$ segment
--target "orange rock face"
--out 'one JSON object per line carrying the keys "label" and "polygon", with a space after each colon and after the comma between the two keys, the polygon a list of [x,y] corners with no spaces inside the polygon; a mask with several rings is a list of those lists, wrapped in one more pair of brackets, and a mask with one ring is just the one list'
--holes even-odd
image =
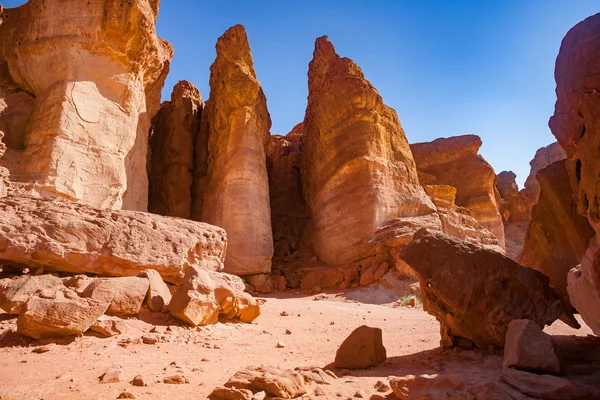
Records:
{"label": "orange rock face", "polygon": [[412,154],[396,112],[385,104],[375,88],[365,78],[359,67],[348,58],[340,58],[326,36],[316,40],[313,59],[309,66],[309,93],[304,125],[301,174],[304,196],[312,216],[310,237],[314,251],[321,260],[331,265],[342,265],[364,258],[369,249],[364,243],[374,232],[388,221],[395,218],[420,216],[435,213],[435,208],[419,184]]}
{"label": "orange rock face", "polygon": [[[557,84],[557,101],[554,115],[549,122],[552,132],[568,155],[566,166],[577,205],[577,211],[587,218],[597,235],[600,231],[600,122],[599,115],[600,99],[596,94],[600,88],[600,14],[596,14],[579,23],[569,31],[563,40],[556,64],[555,76]],[[592,246],[587,252],[581,265],[568,274],[568,292],[572,303],[596,335],[600,335],[600,254],[597,246]]]}
{"label": "orange rock face", "polygon": [[540,190],[539,200],[533,209],[532,219],[527,230],[523,249],[517,260],[520,264],[537,269],[549,277],[551,286],[560,294],[567,298],[567,276],[570,269],[575,267],[579,263],[595,233],[585,217],[577,214],[569,179],[564,160],[550,165],[537,173],[537,180]]}
{"label": "orange rock face", "polygon": [[465,135],[456,137],[438,139],[432,142],[411,144],[411,148],[416,162],[420,180],[422,185],[449,185],[456,188],[456,205],[471,209],[474,217],[483,227],[494,234],[504,248],[504,229],[500,212],[500,197],[496,189],[496,175],[493,169],[478,153],[482,143],[480,138],[474,135]]}
{"label": "orange rock face", "polygon": [[273,246],[269,197],[269,185],[266,164],[266,151],[271,123],[264,94],[255,73],[250,49],[245,31],[240,24],[229,29],[218,41],[216,46],[217,54],[216,60],[211,67],[210,88],[210,98],[203,113],[203,129],[208,129],[208,168],[202,208],[202,220],[225,228],[228,234],[229,244],[225,267],[226,272],[242,275],[270,272]]}
{"label": "orange rock face", "polygon": [[195,165],[194,158],[194,152],[196,137],[200,132],[200,124],[203,106],[203,102],[198,90],[191,82],[181,81],[174,87],[171,100],[163,103],[153,123],[153,128],[150,140],[151,156],[151,167],[149,175],[149,200],[148,209],[151,213],[190,219],[192,206],[192,184]]}
{"label": "orange rock face", "polygon": [[0,261],[37,268],[43,267],[46,271],[61,271],[75,273],[88,273],[109,276],[134,276],[146,269],[155,269],[166,281],[176,283],[181,281],[186,266],[190,265],[210,270],[222,270],[227,244],[227,237],[223,229],[205,224],[182,219],[163,217],[140,212],[101,210],[64,201],[8,196],[0,200],[0,213],[3,217],[0,221]]}
{"label": "orange rock face", "polygon": [[580,327],[568,308],[562,301],[559,295],[550,288],[547,277],[534,269],[522,267],[514,261],[497,252],[482,248],[437,232],[431,232],[423,229],[415,234],[414,239],[402,249],[401,256],[416,272],[420,283],[424,310],[436,317],[441,325],[442,347],[461,345],[461,339],[468,339],[480,348],[485,348],[489,345],[503,348],[509,324],[513,319],[531,319],[541,327],[550,324],[560,317],[565,322],[574,327]]}
{"label": "orange rock face", "polygon": [[158,9],[158,0],[136,0],[125,2],[109,0],[95,2],[32,0],[19,7],[2,11],[0,29],[0,85],[2,93],[0,127],[6,133],[6,142],[9,147],[4,162],[11,172],[13,181],[27,183],[39,194],[58,196],[101,208],[147,210],[148,181],[146,172],[147,140],[151,119],[158,109],[161,89],[172,55],[172,46],[156,36],[155,25]]}

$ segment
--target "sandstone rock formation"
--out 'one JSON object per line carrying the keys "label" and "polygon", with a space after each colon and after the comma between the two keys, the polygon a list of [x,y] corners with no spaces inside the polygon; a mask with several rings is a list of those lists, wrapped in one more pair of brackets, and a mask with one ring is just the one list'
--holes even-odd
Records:
{"label": "sandstone rock formation", "polygon": [[[251,393],[257,393],[262,392],[270,397],[282,399],[292,399],[300,397],[307,392],[307,388],[303,376],[299,373],[295,371],[262,366],[260,367],[251,367],[245,368],[237,372],[225,385],[226,388],[234,388],[240,390],[247,390]],[[225,392],[220,389],[220,393]]]}
{"label": "sandstone rock formation", "polygon": [[312,215],[310,236],[315,253],[325,263],[333,265],[343,265],[359,260],[369,253],[371,247],[363,245],[370,236],[387,222],[395,218],[420,216],[435,213],[433,205],[419,184],[411,151],[395,111],[386,105],[377,91],[365,78],[359,67],[348,58],[340,58],[326,36],[316,40],[313,58],[309,65],[309,93],[304,125],[301,174],[304,196]]}
{"label": "sandstone rock formation", "polygon": [[547,373],[555,375],[560,374],[560,364],[554,348],[551,336],[543,332],[539,325],[535,322],[528,320],[514,320],[510,322],[506,337],[503,362],[503,366],[509,368],[514,368],[527,371],[539,373]]}
{"label": "sandstone rock formation", "polygon": [[241,278],[229,274],[210,271],[195,267],[190,267],[186,273],[183,284],[178,287],[171,300],[169,308],[171,314],[182,321],[193,326],[213,324],[221,317],[225,319],[236,319],[242,322],[251,322],[259,316],[260,312],[259,306],[251,296],[244,292],[244,284]]}
{"label": "sandstone rock formation", "polygon": [[153,121],[152,132],[150,139],[151,159],[149,177],[149,197],[148,210],[153,213],[164,215],[190,219],[192,210],[192,193],[193,173],[195,168],[194,151],[196,138],[200,133],[200,125],[202,110],[204,105],[198,89],[191,83],[186,81],[181,81],[174,87],[171,97],[171,101],[167,101],[162,104],[158,113]]}
{"label": "sandstone rock formation", "polygon": [[401,256],[417,273],[423,298],[423,308],[438,319],[441,325],[442,347],[450,347],[468,339],[482,349],[490,345],[503,348],[509,323],[515,319],[531,319],[542,327],[551,323],[560,317],[565,322],[574,327],[579,327],[571,312],[569,306],[564,304],[559,296],[549,287],[548,278],[536,270],[521,266],[512,260],[495,251],[490,251],[443,234],[423,229],[415,234],[414,240],[403,248]]}
{"label": "sandstone rock formation", "polygon": [[98,301],[107,303],[109,306],[105,312],[107,315],[126,316],[138,314],[149,290],[149,283],[148,279],[139,277],[120,277],[116,278],[99,278],[94,280],[83,292],[81,296],[85,298],[90,298]]}
{"label": "sandstone rock formation", "polygon": [[[595,94],[600,88],[600,14],[596,14],[579,23],[569,31],[563,40],[556,64],[555,76],[557,84],[557,100],[555,113],[549,122],[552,132],[566,152],[568,157],[566,164],[577,205],[578,212],[587,217],[597,236],[600,231],[600,150],[600,123],[598,117],[598,109],[600,101]],[[570,272],[568,279],[568,290],[572,303],[579,312],[586,323],[593,329],[595,334],[600,335],[600,267],[600,254],[596,252],[598,248],[594,245],[588,250],[580,267]]]}
{"label": "sandstone rock formation", "polygon": [[476,220],[486,229],[496,236],[503,248],[504,246],[504,229],[500,212],[500,197],[496,189],[496,175],[492,167],[479,155],[478,151],[482,144],[481,139],[475,135],[465,135],[449,138],[441,138],[430,142],[413,144],[410,146],[419,172],[419,180],[422,185],[449,185],[456,188],[456,205],[471,209]]}
{"label": "sandstone rock formation", "polygon": [[61,279],[50,275],[34,276],[29,276],[25,275],[9,279],[4,279],[0,280],[0,308],[9,314],[17,315],[22,313],[27,302],[34,294],[40,291],[48,289],[56,289],[64,287]]}
{"label": "sandstone rock formation", "polygon": [[68,289],[64,288],[59,290],[46,289],[36,294],[27,302],[25,311],[17,318],[17,332],[34,339],[75,335],[81,334],[89,329],[108,307],[108,303],[92,299],[79,297],[76,293]]}
{"label": "sandstone rock formation", "polygon": [[577,214],[577,209],[566,168],[564,159],[551,165],[537,172],[537,180],[540,190],[539,199],[532,212],[532,219],[528,227],[522,251],[516,261],[520,264],[533,268],[547,275],[550,279],[550,284],[558,293],[567,298],[567,273],[580,262],[591,240],[595,233],[589,224],[587,218]]}
{"label": "sandstone rock formation", "polygon": [[0,213],[3,217],[0,221],[0,263],[21,265],[53,271],[62,271],[74,273],[88,273],[110,276],[134,276],[146,269],[155,269],[166,281],[176,283],[182,280],[184,266],[195,266],[211,270],[219,270],[223,268],[227,238],[224,230],[207,224],[131,211],[100,210],[63,201],[10,196],[0,199]]}
{"label": "sandstone rock formation", "polygon": [[334,364],[337,368],[344,369],[366,369],[378,365],[386,360],[386,350],[383,344],[382,335],[382,330],[378,328],[373,328],[363,325],[352,332],[344,341],[337,350]]}
{"label": "sandstone rock formation", "polygon": [[162,278],[158,272],[154,270],[146,270],[139,273],[137,277],[144,277],[148,279],[149,286],[145,300],[150,310],[157,312],[163,310],[163,308],[168,306],[172,297],[169,287],[165,284]]}
{"label": "sandstone rock formation", "polygon": [[148,135],[151,119],[158,109],[161,89],[168,70],[173,51],[169,43],[157,37],[155,27],[158,8],[158,0],[134,0],[126,2],[107,0],[93,2],[44,0],[31,0],[22,6],[2,11],[0,29],[0,84],[2,100],[0,106],[0,129],[4,130],[9,148],[4,164],[9,168],[13,181],[25,183],[42,195],[58,196],[100,208],[147,210],[148,182],[146,170]]}
{"label": "sandstone rock formation", "polygon": [[269,185],[266,166],[266,152],[271,124],[264,94],[256,76],[245,30],[240,24],[231,28],[218,40],[216,61],[211,67],[210,96],[202,115],[202,129],[207,130],[208,146],[208,167],[202,207],[202,220],[224,228],[227,232],[229,240],[225,271],[241,275],[270,272],[273,245],[269,199]]}

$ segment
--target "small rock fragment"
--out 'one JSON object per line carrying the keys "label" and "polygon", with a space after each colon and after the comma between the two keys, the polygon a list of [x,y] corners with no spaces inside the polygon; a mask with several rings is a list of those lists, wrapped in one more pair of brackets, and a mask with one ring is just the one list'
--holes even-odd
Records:
{"label": "small rock fragment", "polygon": [[109,370],[104,373],[104,374],[100,376],[100,383],[106,384],[109,383],[117,383],[121,381],[121,371],[117,370]]}
{"label": "small rock fragment", "polygon": [[190,382],[188,378],[182,375],[178,374],[164,378],[162,383],[169,384],[189,384]]}

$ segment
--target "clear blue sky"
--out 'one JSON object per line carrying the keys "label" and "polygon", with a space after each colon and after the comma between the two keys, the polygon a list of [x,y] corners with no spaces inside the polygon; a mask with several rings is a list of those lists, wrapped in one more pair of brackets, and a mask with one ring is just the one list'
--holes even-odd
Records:
{"label": "clear blue sky", "polygon": [[[285,134],[304,117],[307,93],[307,66],[311,58],[315,38],[327,34],[340,55],[353,59],[379,91],[388,105],[396,109],[410,142],[428,141],[436,138],[473,133],[483,138],[482,154],[498,172],[509,169],[517,173],[520,185],[529,173],[529,162],[537,149],[555,141],[546,124],[553,112],[555,99],[554,64],[562,38],[573,25],[585,18],[600,11],[600,3],[596,0],[367,0],[240,1],[162,0],[158,23],[158,34],[174,43],[175,57],[162,96],[168,100],[173,85],[180,80],[189,80],[197,85],[205,99],[209,97],[209,68],[214,60],[216,39],[229,27],[239,23],[246,26],[258,77],[263,85],[273,123],[272,134]],[[23,0],[1,2],[7,7],[23,4]]]}

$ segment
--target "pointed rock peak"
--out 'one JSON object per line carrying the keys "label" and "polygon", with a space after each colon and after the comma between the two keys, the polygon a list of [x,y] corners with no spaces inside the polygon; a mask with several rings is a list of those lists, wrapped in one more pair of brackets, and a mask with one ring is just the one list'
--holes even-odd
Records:
{"label": "pointed rock peak", "polygon": [[246,31],[243,25],[238,24],[228,29],[218,40],[216,46],[217,60],[222,59],[235,61],[242,60],[246,65],[251,66],[253,65],[252,55]]}
{"label": "pointed rock peak", "polygon": [[202,98],[198,88],[192,83],[186,80],[182,80],[177,83],[174,87],[173,91],[171,95],[171,102],[175,101],[180,98],[188,98],[202,102]]}
{"label": "pointed rock peak", "polygon": [[323,36],[316,39],[314,52],[313,54],[314,58],[323,57],[329,57],[334,56],[335,58],[339,58],[332,43],[329,41],[328,36]]}

